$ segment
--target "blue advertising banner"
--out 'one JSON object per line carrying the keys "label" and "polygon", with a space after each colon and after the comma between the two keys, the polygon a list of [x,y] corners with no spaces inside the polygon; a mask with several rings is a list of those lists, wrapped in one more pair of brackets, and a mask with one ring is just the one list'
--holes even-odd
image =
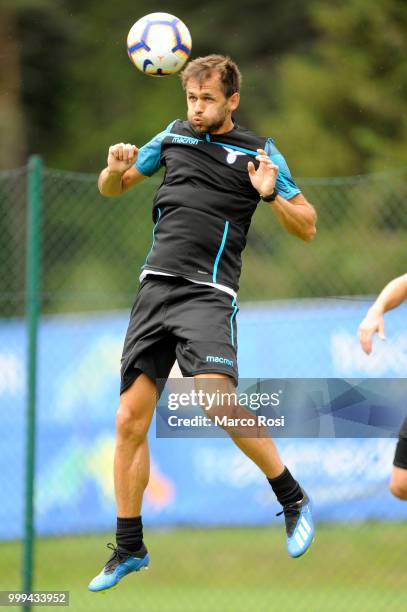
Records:
{"label": "blue advertising banner", "polygon": [[[38,409],[36,474],[36,528],[38,534],[60,534],[113,529],[115,517],[112,465],[114,446],[115,414],[118,402],[120,356],[129,313],[117,313],[42,317],[39,338]],[[247,378],[403,378],[407,371],[407,333],[403,325],[407,312],[405,305],[390,313],[386,322],[387,342],[375,342],[375,351],[370,357],[364,355],[358,344],[356,329],[367,308],[367,302],[340,303],[332,300],[256,305],[242,305],[239,317],[239,368],[241,376]],[[143,511],[147,525],[195,524],[259,524],[273,522],[278,508],[271,490],[260,471],[227,439],[156,439],[154,423],[150,435],[152,471]],[[277,440],[285,462],[313,497],[317,520],[407,519],[407,505],[393,498],[387,490],[396,440],[391,438],[367,439],[289,438]],[[21,537],[23,524],[26,338],[24,321],[3,319],[0,323],[0,488],[3,494],[0,509],[0,539]]]}

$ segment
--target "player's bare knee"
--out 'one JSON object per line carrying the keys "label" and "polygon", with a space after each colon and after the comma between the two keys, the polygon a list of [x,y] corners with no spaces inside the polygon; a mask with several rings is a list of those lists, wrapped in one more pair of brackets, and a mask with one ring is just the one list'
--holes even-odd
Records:
{"label": "player's bare knee", "polygon": [[129,439],[134,443],[142,443],[147,436],[149,423],[145,416],[138,408],[125,401],[121,401],[116,417],[116,430],[118,436],[125,439]]}

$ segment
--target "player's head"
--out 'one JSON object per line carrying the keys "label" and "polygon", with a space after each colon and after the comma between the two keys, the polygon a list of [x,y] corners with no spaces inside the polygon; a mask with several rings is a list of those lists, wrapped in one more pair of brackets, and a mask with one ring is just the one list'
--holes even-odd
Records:
{"label": "player's head", "polygon": [[211,55],[198,58],[190,62],[182,73],[182,83],[187,95],[188,115],[189,120],[198,132],[208,132],[221,131],[223,126],[229,123],[233,112],[238,106],[240,99],[241,74],[237,65],[228,57],[220,55]]}

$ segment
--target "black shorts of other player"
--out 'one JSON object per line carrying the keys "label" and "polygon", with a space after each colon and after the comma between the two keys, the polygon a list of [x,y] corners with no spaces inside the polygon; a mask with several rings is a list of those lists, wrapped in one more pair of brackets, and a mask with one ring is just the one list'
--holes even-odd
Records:
{"label": "black shorts of other player", "polygon": [[[121,393],[131,385],[141,372],[145,373],[154,381],[167,379],[176,358],[183,376],[191,376],[202,373],[220,373],[229,375],[237,386],[238,379],[237,356],[237,334],[236,315],[238,311],[235,298],[222,290],[203,284],[193,283],[183,278],[149,275],[141,283],[131,314],[124,345],[121,366]],[[161,381],[157,386],[160,395],[164,385]]]}
{"label": "black shorts of other player", "polygon": [[407,470],[407,418],[406,418],[401,428],[398,442],[396,448],[394,460],[394,465]]}

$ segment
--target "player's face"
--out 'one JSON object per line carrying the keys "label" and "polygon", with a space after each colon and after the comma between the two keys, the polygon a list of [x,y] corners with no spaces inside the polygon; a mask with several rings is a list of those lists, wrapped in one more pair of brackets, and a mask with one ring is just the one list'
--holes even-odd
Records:
{"label": "player's face", "polygon": [[232,112],[236,109],[239,103],[239,94],[235,93],[230,98],[226,98],[221,85],[219,73],[215,73],[206,80],[201,83],[194,79],[190,78],[187,83],[186,89],[188,110],[188,119],[191,123],[196,131],[202,133],[206,132],[219,133],[231,130],[233,127],[233,123],[231,119]]}

